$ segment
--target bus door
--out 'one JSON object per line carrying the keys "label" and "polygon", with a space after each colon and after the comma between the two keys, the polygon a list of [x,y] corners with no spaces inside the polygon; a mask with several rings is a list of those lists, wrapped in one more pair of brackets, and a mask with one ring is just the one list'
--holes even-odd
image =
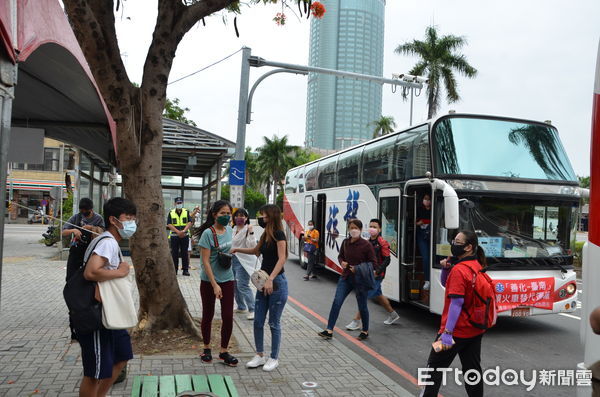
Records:
{"label": "bus door", "polygon": [[[305,195],[303,216],[300,221],[304,230],[306,230],[307,225],[309,220],[313,219],[313,213],[315,206],[315,202],[313,196],[309,195]],[[300,247],[299,258],[301,267],[305,269],[307,265],[307,259],[304,252],[304,240],[303,235],[299,243]]]}
{"label": "bus door", "polygon": [[379,194],[378,217],[381,221],[381,235],[390,245],[390,263],[386,270],[386,275],[382,284],[382,291],[384,295],[391,299],[399,302],[402,295],[400,274],[399,229],[400,222],[399,221],[400,199],[401,193],[399,188],[387,189],[380,190]]}
{"label": "bus door", "polygon": [[421,252],[425,249],[431,259],[431,249],[430,245],[431,237],[431,227],[430,223],[427,230],[422,221],[423,216],[421,207],[424,195],[428,194],[431,198],[431,185],[428,183],[411,185],[403,196],[402,213],[401,219],[403,220],[402,233],[402,262],[400,278],[403,286],[402,291],[403,291],[402,300],[424,306],[429,306],[429,288],[426,283],[427,273],[431,268],[426,256]]}
{"label": "bus door", "polygon": [[317,257],[317,263],[321,263],[325,266],[325,244],[326,222],[326,207],[327,199],[325,194],[318,194],[316,204],[313,210],[313,218],[315,229],[317,229],[319,233],[319,247]]}

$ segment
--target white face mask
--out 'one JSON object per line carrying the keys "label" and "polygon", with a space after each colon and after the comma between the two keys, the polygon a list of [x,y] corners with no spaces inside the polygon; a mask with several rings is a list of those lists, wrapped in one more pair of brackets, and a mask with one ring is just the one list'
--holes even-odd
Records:
{"label": "white face mask", "polygon": [[349,232],[349,233],[352,238],[356,238],[360,237],[361,233],[361,231],[357,229],[351,229]]}
{"label": "white face mask", "polygon": [[183,204],[176,204],[176,209],[182,209],[183,208]]}
{"label": "white face mask", "polygon": [[135,220],[131,220],[121,221],[118,218],[117,221],[123,225],[123,229],[118,229],[118,232],[123,239],[128,239],[132,237],[135,233],[137,229],[137,224]]}
{"label": "white face mask", "polygon": [[314,228],[314,226],[313,225],[309,225],[307,226],[308,230],[313,230]]}

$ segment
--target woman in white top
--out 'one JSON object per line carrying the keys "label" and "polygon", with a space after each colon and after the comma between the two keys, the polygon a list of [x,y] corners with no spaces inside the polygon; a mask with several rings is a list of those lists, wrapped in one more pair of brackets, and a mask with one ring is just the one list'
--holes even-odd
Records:
{"label": "woman in white top", "polygon": [[[235,291],[235,300],[237,304],[236,313],[248,313],[247,320],[254,320],[255,297],[249,284],[250,276],[254,271],[257,256],[239,253],[235,253],[232,259],[232,266],[236,282]],[[254,248],[257,244],[252,226],[250,225],[248,212],[242,208],[235,210],[233,216],[233,235],[232,248]]]}

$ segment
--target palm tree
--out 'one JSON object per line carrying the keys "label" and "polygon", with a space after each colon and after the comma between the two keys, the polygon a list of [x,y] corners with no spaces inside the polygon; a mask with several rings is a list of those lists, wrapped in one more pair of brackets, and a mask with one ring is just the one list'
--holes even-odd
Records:
{"label": "palm tree", "polygon": [[382,115],[379,119],[372,122],[368,125],[374,126],[373,138],[385,135],[393,132],[396,125],[394,118],[391,116],[384,116]]}
{"label": "palm tree", "polygon": [[446,88],[446,93],[449,104],[460,100],[454,71],[473,79],[477,74],[477,70],[468,63],[464,55],[455,52],[467,43],[465,37],[450,35],[439,37],[436,26],[431,26],[426,29],[425,41],[415,40],[399,45],[395,50],[396,54],[415,55],[421,58],[418,62],[410,71],[410,75],[424,76],[428,78],[427,92],[428,96],[428,118],[432,118],[439,109],[441,97],[442,81]]}
{"label": "palm tree", "polygon": [[258,178],[265,182],[267,186],[267,197],[269,197],[272,185],[276,193],[276,185],[283,189],[283,179],[288,169],[292,168],[295,164],[295,160],[296,154],[299,149],[299,146],[288,145],[288,140],[287,136],[281,137],[274,136],[271,138],[263,137],[263,145],[256,150],[259,152],[257,159],[256,157]]}

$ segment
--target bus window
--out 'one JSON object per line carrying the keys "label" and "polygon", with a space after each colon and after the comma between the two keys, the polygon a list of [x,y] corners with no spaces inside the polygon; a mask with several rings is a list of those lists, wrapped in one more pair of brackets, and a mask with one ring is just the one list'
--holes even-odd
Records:
{"label": "bus window", "polygon": [[393,180],[393,172],[394,146],[393,141],[395,137],[391,136],[368,145],[364,149],[362,157],[362,163],[363,183],[368,184],[374,184],[378,183],[389,182]]}
{"label": "bus window", "polygon": [[419,138],[414,141],[413,156],[413,176],[424,176],[427,171],[431,171],[432,169],[429,152],[429,139],[426,130]]}
{"label": "bus window", "polygon": [[336,168],[338,156],[333,157],[324,159],[319,162],[317,181],[318,179],[318,188],[321,189],[335,187],[337,182],[336,179]]}
{"label": "bus window", "polygon": [[428,125],[423,125],[403,133],[399,134],[395,146],[395,158],[394,162],[395,174],[395,179],[400,181],[409,179],[414,176],[413,171],[413,159],[411,155],[413,151],[413,146],[423,135],[428,133]]}
{"label": "bus window", "polygon": [[316,190],[317,188],[317,174],[318,162],[317,162],[310,164],[305,167],[305,186],[307,191]]}
{"label": "bus window", "polygon": [[297,192],[297,179],[298,169],[290,171],[286,176],[285,181],[285,193],[288,194],[292,194]]}
{"label": "bus window", "polygon": [[338,182],[338,186],[345,186],[357,184],[359,183],[359,165],[362,147],[340,154],[337,166]]}
{"label": "bus window", "polygon": [[305,167],[302,167],[298,169],[297,177],[298,193],[303,193],[305,192],[304,181],[304,173]]}

